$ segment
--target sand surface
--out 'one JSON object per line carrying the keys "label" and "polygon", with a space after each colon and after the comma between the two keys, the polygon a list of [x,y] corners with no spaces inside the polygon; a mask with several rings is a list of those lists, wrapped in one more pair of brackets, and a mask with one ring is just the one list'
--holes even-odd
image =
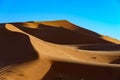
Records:
{"label": "sand surface", "polygon": [[120,80],[120,41],[113,38],[101,35],[97,33],[83,28],[69,22],[70,21],[62,20],[59,20],[55,21],[33,22],[6,23],[2,24],[0,24],[0,56],[0,80]]}

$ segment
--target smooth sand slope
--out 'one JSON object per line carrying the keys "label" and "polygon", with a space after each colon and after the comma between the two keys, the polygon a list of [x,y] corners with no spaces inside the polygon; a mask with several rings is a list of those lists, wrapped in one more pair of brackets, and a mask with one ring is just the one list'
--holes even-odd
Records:
{"label": "smooth sand slope", "polygon": [[0,24],[0,35],[1,39],[0,44],[1,42],[0,51],[1,51],[0,56],[1,63],[0,76],[0,80],[120,80],[119,73],[120,75],[120,48],[119,44],[115,42],[108,39],[107,40],[102,38],[102,36],[96,33],[77,26],[69,22],[64,20],[60,21],[37,22],[13,23],[5,24]]}

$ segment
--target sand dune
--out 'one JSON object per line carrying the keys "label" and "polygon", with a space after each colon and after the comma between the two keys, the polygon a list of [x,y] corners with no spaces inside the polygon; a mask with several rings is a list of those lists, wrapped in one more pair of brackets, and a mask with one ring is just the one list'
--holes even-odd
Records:
{"label": "sand dune", "polygon": [[107,39],[108,40],[101,38],[102,36],[96,33],[77,26],[65,20],[61,20],[59,21],[37,22],[14,23],[4,24],[0,24],[0,38],[1,36],[0,45],[1,43],[0,49],[1,53],[0,54],[1,65],[0,74],[0,80],[119,80],[120,78],[119,76],[120,72],[120,48],[119,44],[116,44],[116,41],[112,40],[111,42],[111,38]]}
{"label": "sand dune", "polygon": [[[105,43],[112,44],[112,42],[110,41],[105,40],[100,37],[100,35],[94,32],[81,28],[67,21],[55,21],[51,22],[35,22],[35,24],[33,23],[13,23],[13,25],[26,32],[40,39],[50,42],[58,44],[72,44],[70,45],[75,44],[101,44],[99,43],[103,44]],[[55,24],[59,23],[58,24],[58,25]],[[37,27],[36,25],[37,23]],[[73,29],[74,28],[76,29]]]}

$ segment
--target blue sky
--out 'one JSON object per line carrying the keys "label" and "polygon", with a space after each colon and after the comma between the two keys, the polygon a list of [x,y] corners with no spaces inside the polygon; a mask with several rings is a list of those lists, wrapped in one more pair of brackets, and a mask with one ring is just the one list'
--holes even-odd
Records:
{"label": "blue sky", "polygon": [[65,19],[70,21],[78,25],[88,29],[92,30],[101,34],[107,35],[115,38],[120,39],[120,0],[0,0],[0,22],[11,22],[28,21],[37,21],[50,20],[54,20]]}

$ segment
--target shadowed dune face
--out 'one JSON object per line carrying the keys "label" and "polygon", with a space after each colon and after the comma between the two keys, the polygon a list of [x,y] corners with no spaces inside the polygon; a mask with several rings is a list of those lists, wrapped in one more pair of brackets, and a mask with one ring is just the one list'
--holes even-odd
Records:
{"label": "shadowed dune face", "polygon": [[68,63],[62,62],[54,62],[52,66],[51,67],[51,68],[47,74],[46,74],[42,80],[120,80],[120,75],[119,77],[120,71],[118,69],[107,67],[94,66],[81,64]]}
{"label": "shadowed dune face", "polygon": [[97,44],[99,45],[95,44],[90,44],[92,45],[77,45],[75,46],[79,49],[89,50],[98,51],[120,51],[120,45],[118,44]]}
{"label": "shadowed dune face", "polygon": [[60,26],[66,29],[71,30],[78,33],[86,35],[93,37],[100,37],[102,36],[97,33],[86,29],[78,26],[66,20],[57,20],[55,21],[50,21],[38,22],[36,23],[41,23],[45,25],[54,26],[60,27]]}
{"label": "shadowed dune face", "polygon": [[[5,28],[5,24],[0,24],[0,62],[1,62],[4,64],[2,65],[6,64],[11,64],[11,63],[15,64],[19,62],[23,62],[33,60],[38,58],[37,52],[35,50],[32,45],[28,36],[24,34],[16,32],[14,32],[10,31]],[[2,64],[0,64],[1,66]]]}
{"label": "shadowed dune face", "polygon": [[118,60],[115,60],[109,63],[112,64],[120,64],[120,59],[116,59]]}
{"label": "shadowed dune face", "polygon": [[66,29],[62,27],[58,27],[52,26],[41,24],[37,27],[39,28],[33,29],[35,28],[30,28],[26,27],[19,23],[20,24],[12,24],[14,25],[20,29],[36,37],[45,41],[52,42],[50,43],[63,44],[70,44],[68,45],[73,44],[94,44],[103,43],[101,44],[106,43],[111,43],[108,41],[106,41],[100,38],[96,37],[97,38],[86,35],[83,35],[85,34],[75,32],[71,30]]}

